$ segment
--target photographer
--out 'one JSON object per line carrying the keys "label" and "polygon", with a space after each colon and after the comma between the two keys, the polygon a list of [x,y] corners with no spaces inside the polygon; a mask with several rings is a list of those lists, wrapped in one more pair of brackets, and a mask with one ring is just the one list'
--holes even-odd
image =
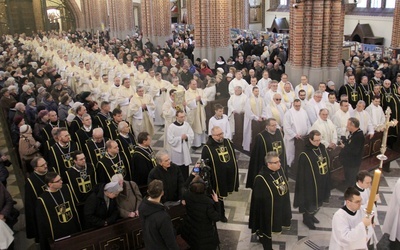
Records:
{"label": "photographer", "polygon": [[206,184],[199,174],[193,173],[190,178],[191,180],[193,175],[194,177],[189,186],[189,190],[183,195],[187,212],[182,230],[182,238],[190,245],[191,249],[217,249],[219,242],[218,231],[217,233],[216,222],[220,220],[220,205],[217,194],[213,191],[212,196],[211,194],[212,200],[206,193]]}

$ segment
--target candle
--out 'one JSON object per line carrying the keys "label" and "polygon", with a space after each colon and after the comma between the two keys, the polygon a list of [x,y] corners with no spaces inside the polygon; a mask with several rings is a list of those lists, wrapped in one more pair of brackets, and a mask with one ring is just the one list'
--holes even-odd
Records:
{"label": "candle", "polygon": [[381,174],[381,171],[378,169],[376,169],[374,173],[373,181],[371,189],[370,198],[369,196],[368,204],[366,209],[366,213],[369,215],[371,214],[373,209],[373,205],[375,201],[375,196],[376,196],[379,185],[380,178]]}

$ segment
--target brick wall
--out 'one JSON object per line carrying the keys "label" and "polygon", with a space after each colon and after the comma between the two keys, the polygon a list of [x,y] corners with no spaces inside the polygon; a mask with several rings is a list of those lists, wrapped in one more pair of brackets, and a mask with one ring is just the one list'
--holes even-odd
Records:
{"label": "brick wall", "polygon": [[249,27],[249,5],[248,0],[232,0],[232,15],[231,20],[232,22],[231,27],[233,28],[248,29]]}
{"label": "brick wall", "polygon": [[290,6],[290,51],[289,58],[293,66],[303,66],[315,68],[328,67],[332,67],[337,66],[341,54],[340,50],[342,45],[344,18],[344,7],[340,0],[305,0],[298,4],[296,8]]}
{"label": "brick wall", "polygon": [[195,19],[191,18],[195,27],[195,31],[196,47],[202,48],[217,47],[225,47],[229,45],[230,30],[231,23],[230,19],[232,14],[232,6],[225,0],[198,0],[196,1],[191,1],[190,7],[191,9],[190,13],[195,13]]}
{"label": "brick wall", "polygon": [[393,22],[392,37],[391,46],[396,48],[400,48],[400,8],[400,0],[397,0],[395,4],[395,10],[393,16]]}
{"label": "brick wall", "polygon": [[[170,36],[171,32],[171,21],[170,0],[143,0],[141,3],[141,9],[142,29],[144,36],[159,36],[161,37],[166,36]],[[125,9],[121,11],[126,11],[126,9]]]}

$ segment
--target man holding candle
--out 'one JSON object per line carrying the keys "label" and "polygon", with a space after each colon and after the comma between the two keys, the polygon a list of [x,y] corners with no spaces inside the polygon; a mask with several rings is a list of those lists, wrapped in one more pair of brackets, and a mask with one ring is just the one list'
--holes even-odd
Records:
{"label": "man holding candle", "polygon": [[367,249],[367,243],[373,233],[372,222],[371,224],[372,216],[366,217],[360,211],[362,199],[358,190],[354,187],[349,187],[345,192],[344,197],[345,201],[345,205],[334,214],[332,221],[332,232],[330,242],[329,249],[339,250],[362,249]]}
{"label": "man holding candle", "polygon": [[359,129],[360,123],[357,118],[352,117],[347,120],[347,130],[349,131],[349,135],[346,141],[343,142],[341,141],[339,146],[343,148],[342,149],[339,155],[340,160],[343,166],[345,177],[345,182],[348,187],[353,186],[358,172],[360,167],[363,153],[364,145],[365,138],[362,130]]}

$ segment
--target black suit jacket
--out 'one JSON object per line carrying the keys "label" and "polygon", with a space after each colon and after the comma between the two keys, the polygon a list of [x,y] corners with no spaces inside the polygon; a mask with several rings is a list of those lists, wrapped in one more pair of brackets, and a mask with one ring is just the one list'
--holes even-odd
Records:
{"label": "black suit jacket", "polygon": [[340,159],[343,166],[354,167],[359,167],[361,163],[364,147],[365,138],[363,133],[362,130],[358,129],[358,130],[351,134],[348,140],[344,143],[344,147],[341,151],[339,157],[340,155]]}

